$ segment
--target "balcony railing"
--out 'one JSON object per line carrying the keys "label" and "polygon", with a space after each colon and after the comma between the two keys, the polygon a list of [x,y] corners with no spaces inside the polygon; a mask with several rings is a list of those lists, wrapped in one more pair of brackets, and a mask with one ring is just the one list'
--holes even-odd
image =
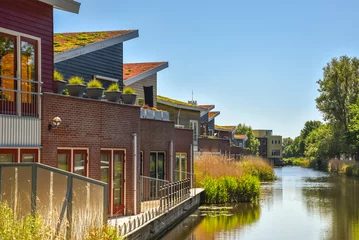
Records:
{"label": "balcony railing", "polygon": [[141,118],[150,119],[159,120],[168,121],[170,120],[169,113],[170,112],[162,111],[158,111],[149,109],[145,109],[141,108]]}
{"label": "balcony railing", "polygon": [[8,115],[12,115],[32,117],[39,117],[40,110],[39,107],[40,105],[41,85],[39,82],[31,80],[26,80],[22,79],[3,76],[0,76],[0,114]]}
{"label": "balcony railing", "polygon": [[168,184],[170,182],[169,181],[153,178],[145,176],[141,176],[140,182],[141,196],[141,212],[145,212],[149,210],[149,209],[153,209],[159,206],[160,205],[159,201],[161,196],[160,195],[160,188],[164,185]]}

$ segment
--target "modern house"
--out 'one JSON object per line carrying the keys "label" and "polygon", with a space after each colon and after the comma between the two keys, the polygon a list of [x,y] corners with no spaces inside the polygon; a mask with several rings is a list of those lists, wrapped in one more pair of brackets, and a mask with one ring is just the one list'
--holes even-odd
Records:
{"label": "modern house", "polygon": [[215,133],[217,137],[225,139],[229,139],[232,142],[234,139],[235,132],[236,130],[236,126],[223,126],[215,125]]}
{"label": "modern house", "polygon": [[30,0],[24,1],[2,0],[0,11],[0,131],[0,162],[41,162],[41,124],[42,114],[41,107],[42,101],[41,94],[44,92],[52,92],[53,72],[53,8],[75,13],[79,12],[80,3],[72,0],[59,0],[55,1],[49,0]]}
{"label": "modern house", "polygon": [[282,156],[282,136],[277,135],[273,135],[273,131],[271,130],[253,130],[254,136],[258,139],[260,143],[259,150],[259,155],[265,158],[271,159],[274,164],[275,165],[279,165],[281,164]]}
{"label": "modern house", "polygon": [[248,139],[247,135],[243,134],[234,134],[234,138],[232,144],[234,146],[240,147],[244,149],[245,149],[246,146],[245,143]]}
{"label": "modern house", "polygon": [[[157,73],[162,70],[168,67],[168,62],[149,62],[147,63],[127,63],[123,65],[123,83],[125,87],[129,87],[133,88],[136,92],[137,96],[138,105],[141,106],[145,105],[146,101],[150,107],[157,107]],[[148,97],[145,102],[145,92]]]}
{"label": "modern house", "polygon": [[209,123],[209,117],[210,111],[212,111],[215,107],[215,105],[200,105],[198,106],[206,110],[201,111],[201,115],[200,113],[201,119],[201,126],[200,135],[213,136],[214,134],[214,120]]}
{"label": "modern house", "polygon": [[178,128],[193,129],[193,147],[194,151],[198,151],[199,126],[201,119],[200,112],[204,110],[204,109],[196,105],[197,104],[188,103],[158,95],[157,98],[157,108],[169,112],[170,120],[175,122],[175,123]]}

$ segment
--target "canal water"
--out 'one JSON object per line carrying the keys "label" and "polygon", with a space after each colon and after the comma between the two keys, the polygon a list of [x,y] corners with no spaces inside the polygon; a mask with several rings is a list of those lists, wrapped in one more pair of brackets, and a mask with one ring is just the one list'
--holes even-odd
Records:
{"label": "canal water", "polygon": [[316,240],[320,239],[331,240],[359,240],[359,179],[333,175],[299,167],[285,167],[275,169],[278,180],[272,183],[263,184],[261,198],[258,204],[241,204],[234,206],[232,210],[219,214],[211,214],[198,210],[182,221],[161,238],[167,240],[183,240],[232,239],[255,240]]}

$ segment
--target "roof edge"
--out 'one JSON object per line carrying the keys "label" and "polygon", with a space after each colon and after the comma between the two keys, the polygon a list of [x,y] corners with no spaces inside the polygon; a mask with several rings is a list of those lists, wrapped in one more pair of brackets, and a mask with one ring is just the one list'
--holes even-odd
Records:
{"label": "roof edge", "polygon": [[54,56],[54,63],[56,63],[71,59],[79,56],[99,50],[118,44],[131,39],[136,38],[140,35],[139,34],[138,30],[132,30],[134,31],[119,36],[107,39],[97,42],[89,44],[85,46],[69,50],[59,53],[55,53]]}
{"label": "roof edge", "polygon": [[[123,84],[126,86],[130,85],[141,80],[154,74],[160,71],[169,67],[169,66],[168,62],[164,62],[164,63],[156,67],[146,71],[140,74],[128,79],[123,81]],[[124,64],[126,64],[125,62]]]}
{"label": "roof edge", "polygon": [[208,122],[211,121],[216,117],[220,115],[220,111],[219,111],[217,112],[216,113],[216,114],[212,116],[212,117],[208,119]]}
{"label": "roof edge", "polygon": [[215,108],[215,105],[210,105],[212,106],[208,109],[205,110],[207,111],[202,111],[201,115],[200,113],[200,117],[201,117],[208,113]]}
{"label": "roof edge", "polygon": [[174,107],[184,109],[195,111],[202,111],[205,109],[201,108],[194,106],[188,106],[180,104],[178,104],[167,101],[157,98],[157,103],[158,103]]}
{"label": "roof edge", "polygon": [[61,10],[70,12],[78,14],[79,13],[80,5],[82,4],[73,0],[38,0],[41,2],[51,5],[56,8]]}

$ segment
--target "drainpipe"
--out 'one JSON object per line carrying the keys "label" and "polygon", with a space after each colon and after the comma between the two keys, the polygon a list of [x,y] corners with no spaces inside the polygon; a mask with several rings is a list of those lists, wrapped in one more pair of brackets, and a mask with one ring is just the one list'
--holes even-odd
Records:
{"label": "drainpipe", "polygon": [[177,125],[180,125],[180,117],[181,109],[180,107],[177,115]]}
{"label": "drainpipe", "polygon": [[133,156],[134,164],[134,213],[136,216],[137,212],[137,134],[135,133],[133,133],[133,142],[134,146],[133,147],[134,151]]}
{"label": "drainpipe", "polygon": [[170,177],[170,181],[173,182],[174,169],[173,168],[173,159],[174,149],[173,140],[171,140],[170,143],[170,173],[171,171]]}
{"label": "drainpipe", "polygon": [[193,146],[194,145],[190,144],[190,174],[191,172],[190,176],[191,178],[190,177],[191,185],[191,189],[193,186]]}

